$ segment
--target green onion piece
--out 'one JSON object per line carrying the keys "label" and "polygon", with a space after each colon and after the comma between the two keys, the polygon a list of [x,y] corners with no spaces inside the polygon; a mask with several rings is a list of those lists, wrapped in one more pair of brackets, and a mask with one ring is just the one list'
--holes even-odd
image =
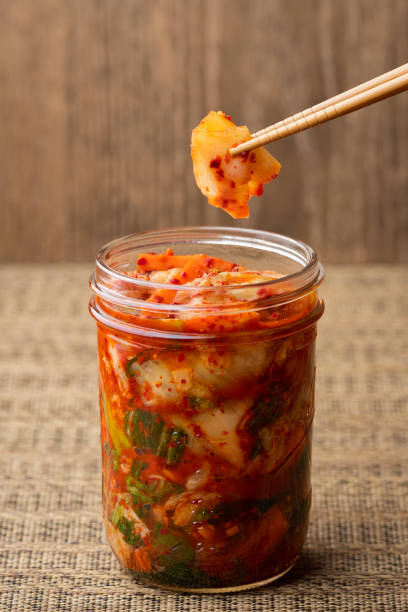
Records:
{"label": "green onion piece", "polygon": [[102,404],[104,412],[106,424],[116,452],[119,457],[121,453],[124,449],[130,448],[131,445],[129,440],[125,433],[122,429],[116,422],[114,418],[112,413],[110,404],[106,395],[103,391],[101,395],[102,399]]}
{"label": "green onion piece", "polygon": [[122,516],[122,508],[118,503],[115,508],[112,514],[111,522],[115,525],[117,525],[118,522]]}
{"label": "green onion piece", "polygon": [[154,534],[153,538],[154,544],[162,553],[167,553],[162,556],[161,561],[163,565],[167,565],[175,563],[190,563],[194,558],[194,550],[189,542],[187,538],[176,535],[169,531],[163,529],[161,523],[156,523],[154,530]]}
{"label": "green onion piece", "polygon": [[115,449],[111,449],[111,454],[113,466],[114,471],[115,471],[119,470],[120,466],[119,456],[116,450]]}
{"label": "green onion piece", "polygon": [[148,517],[150,512],[150,504],[144,504],[136,503],[134,500],[134,511],[139,518],[143,521],[144,521],[149,518]]}
{"label": "green onion piece", "polygon": [[118,521],[116,526],[122,534],[125,542],[134,547],[138,547],[142,544],[142,540],[139,534],[134,534],[134,523],[125,517],[123,515]]}
{"label": "green onion piece", "polygon": [[132,462],[131,469],[130,473],[132,477],[136,479],[140,476],[141,472],[145,470],[148,466],[149,464],[145,462],[141,461],[133,460]]}
{"label": "green onion piece", "polygon": [[[152,358],[153,354],[154,354],[152,350],[153,349],[147,349],[141,351],[134,357],[129,360],[128,361],[125,368],[126,374],[129,378],[133,377],[135,375],[132,371],[132,365],[135,363],[142,363],[147,360]],[[141,362],[139,361],[141,357],[143,357],[143,361]]]}
{"label": "green onion piece", "polygon": [[128,419],[132,419],[132,440],[135,447],[142,449],[149,449],[160,457],[165,458],[168,466],[178,462],[182,457],[187,440],[186,434],[181,430],[173,428],[165,429],[165,422],[156,414],[140,409],[136,409],[133,413],[133,417],[129,416]]}
{"label": "green onion piece", "polygon": [[116,472],[120,467],[119,456],[116,450],[115,449],[110,447],[108,442],[104,442],[104,449],[108,456],[110,456],[112,462],[113,468]]}
{"label": "green onion piece", "polygon": [[144,491],[148,489],[149,485],[143,483],[138,480],[132,476],[128,476],[126,479],[126,483],[128,488],[131,487],[135,487],[140,490]]}
{"label": "green onion piece", "polygon": [[161,435],[165,425],[163,420],[159,419],[156,415],[155,419],[154,417],[149,424],[149,430],[147,438],[147,446],[154,452],[156,452],[160,442]]}
{"label": "green onion piece", "polygon": [[162,431],[157,449],[157,454],[158,456],[163,458],[167,456],[168,446],[168,445],[170,438],[170,431],[168,430],[164,430],[166,431]]}
{"label": "green onion piece", "polygon": [[140,414],[144,412],[138,409],[133,412],[133,435],[132,437],[134,446],[141,448],[146,448],[146,438],[143,427],[143,421]]}
{"label": "green onion piece", "polygon": [[169,439],[167,458],[167,464],[172,465],[180,461],[184,451],[186,443],[185,444],[186,437],[183,431],[177,429],[171,431],[170,440]]}
{"label": "green onion piece", "polygon": [[136,506],[142,504],[152,504],[153,502],[154,501],[138,488],[134,486],[129,486],[128,489],[132,496],[132,500],[134,505]]}
{"label": "green onion piece", "polygon": [[146,448],[156,452],[160,442],[160,438],[165,425],[163,420],[155,414],[140,409],[136,409],[133,414],[133,442],[135,446],[144,449]]}
{"label": "green onion piece", "polygon": [[151,488],[151,493],[152,497],[156,503],[162,502],[165,498],[171,495],[180,493],[184,490],[183,486],[172,483],[163,479],[157,481]]}
{"label": "green onion piece", "polygon": [[252,416],[247,425],[250,432],[254,435],[265,426],[273,424],[281,415],[285,403],[283,397],[279,395],[270,398],[266,402],[264,399],[260,399],[255,403]]}

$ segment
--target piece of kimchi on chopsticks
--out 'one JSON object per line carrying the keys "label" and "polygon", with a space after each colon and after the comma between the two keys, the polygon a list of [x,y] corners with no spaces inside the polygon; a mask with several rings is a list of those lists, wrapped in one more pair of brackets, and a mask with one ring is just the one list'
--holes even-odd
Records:
{"label": "piece of kimchi on chopsticks", "polygon": [[195,179],[200,190],[206,196],[211,205],[222,208],[234,218],[247,218],[249,214],[248,202],[251,196],[255,195],[260,196],[263,192],[263,184],[277,177],[281,167],[280,163],[264,148],[260,147],[253,151],[232,157],[229,152],[230,148],[249,139],[251,135],[249,129],[245,126],[237,126],[232,122],[231,118],[221,111],[210,111],[207,115],[192,132],[191,152]]}

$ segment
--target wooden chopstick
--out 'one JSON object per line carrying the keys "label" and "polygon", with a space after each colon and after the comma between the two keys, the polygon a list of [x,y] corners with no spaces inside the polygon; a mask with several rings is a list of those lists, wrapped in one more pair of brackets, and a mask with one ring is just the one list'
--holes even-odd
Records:
{"label": "wooden chopstick", "polygon": [[255,133],[249,140],[229,150],[231,155],[236,155],[296,133],[359,109],[408,89],[408,63],[396,69],[375,78],[306,110],[296,114],[286,119]]}
{"label": "wooden chopstick", "polygon": [[297,120],[317,112],[332,104],[340,102],[354,95],[386,82],[398,76],[400,76],[408,72],[408,63],[405,64],[361,84],[337,95],[318,104],[302,111],[288,118],[278,122],[273,125],[251,134],[252,138],[259,136],[271,130],[286,124]]}

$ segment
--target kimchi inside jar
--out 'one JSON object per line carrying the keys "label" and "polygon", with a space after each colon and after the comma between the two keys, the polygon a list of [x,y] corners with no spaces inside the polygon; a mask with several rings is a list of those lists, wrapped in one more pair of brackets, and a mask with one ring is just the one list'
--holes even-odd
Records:
{"label": "kimchi inside jar", "polygon": [[98,336],[104,518],[108,540],[119,562],[140,581],[173,589],[203,592],[238,590],[265,584],[281,576],[293,566],[305,542],[311,498],[310,465],[314,405],[316,324],[324,308],[316,290],[324,275],[315,252],[305,244],[277,234],[241,229],[211,228],[182,228],[129,236],[108,244],[99,254],[91,283],[94,293],[89,308],[97,322]]}

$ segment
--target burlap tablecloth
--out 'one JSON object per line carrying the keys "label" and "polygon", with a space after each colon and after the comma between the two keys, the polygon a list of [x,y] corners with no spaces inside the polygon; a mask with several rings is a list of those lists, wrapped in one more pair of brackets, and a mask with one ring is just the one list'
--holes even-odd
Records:
{"label": "burlap tablecloth", "polygon": [[121,571],[105,541],[101,519],[95,327],[87,311],[87,278],[92,266],[3,266],[0,270],[1,291],[0,398],[1,415],[0,436],[1,487],[0,492],[0,610],[22,611],[186,611],[279,612],[397,611],[408,610],[408,471],[407,408],[408,314],[407,267],[329,267],[323,291],[327,308],[319,329],[318,371],[313,468],[313,502],[309,535],[304,551],[294,570],[277,584],[257,591],[228,595],[193,595],[175,594],[139,585]]}

